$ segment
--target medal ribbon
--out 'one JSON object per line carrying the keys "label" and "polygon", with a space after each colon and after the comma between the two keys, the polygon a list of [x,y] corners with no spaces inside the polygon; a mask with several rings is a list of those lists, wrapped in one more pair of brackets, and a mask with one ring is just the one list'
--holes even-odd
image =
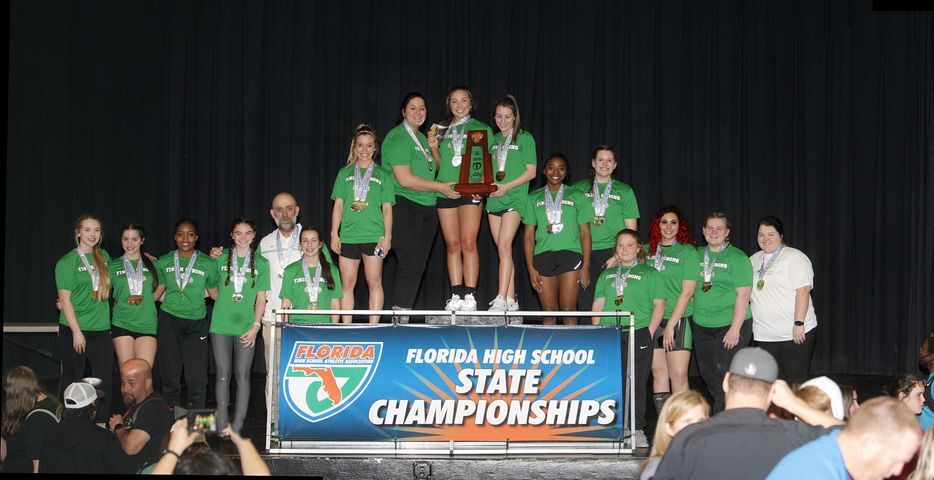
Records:
{"label": "medal ribbon", "polygon": [[97,270],[95,266],[90,264],[87,258],[85,253],[78,246],[76,250],[83,264],[91,278],[92,284],[93,292],[97,292],[99,290],[100,278],[100,274]]}
{"label": "medal ribbon", "polygon": [[294,228],[288,244],[287,250],[284,253],[281,246],[281,233],[278,229],[276,232],[276,251],[280,267],[284,269],[288,265],[291,254],[294,250],[301,233],[302,228],[301,224],[296,223],[296,228]]}
{"label": "medal ribbon", "polygon": [[238,266],[238,262],[235,248],[230,250],[229,255],[231,256],[232,272],[229,272],[234,284],[234,293],[241,296],[246,277],[246,270],[249,270],[249,266],[252,254],[252,250],[249,248],[245,257],[243,266]]}
{"label": "medal ribbon", "polygon": [[184,289],[190,281],[191,273],[197,257],[198,253],[199,252],[195,251],[189,261],[184,273],[180,274],[179,253],[176,249],[173,256],[174,262],[174,272],[176,283],[180,291],[183,291]]}
{"label": "medal ribbon", "polygon": [[714,268],[715,264],[719,257],[729,246],[729,242],[724,242],[724,243],[720,251],[718,252],[716,257],[714,257],[713,262],[710,261],[709,254],[709,246],[705,247],[704,253],[703,276],[705,282],[710,282],[714,274]]}
{"label": "medal ribbon", "polygon": [[593,189],[594,199],[593,203],[596,216],[604,216],[609,202],[609,196],[611,192],[612,183],[612,179],[609,179],[606,186],[606,189],[603,194],[599,194],[599,189],[597,180],[595,177],[593,185]]}
{"label": "medal ribbon", "polygon": [[778,250],[773,254],[767,264],[766,263],[764,258],[757,273],[758,275],[758,279],[761,280],[765,277],[764,276],[767,271],[777,259],[784,248],[784,244],[782,244]]}
{"label": "medal ribbon", "polygon": [[511,130],[509,135],[505,137],[505,141],[502,136],[498,146],[497,156],[498,172],[505,172],[505,167],[509,148],[512,142],[512,133]]}
{"label": "medal ribbon", "polygon": [[[454,158],[460,157],[462,154],[466,137],[464,131],[466,128],[465,124],[471,120],[471,116],[467,115],[457,122],[448,126],[450,133],[449,133],[452,143],[452,147],[454,151]],[[465,125],[458,132],[457,126]]]}
{"label": "medal ribbon", "polygon": [[144,267],[141,257],[139,261],[139,270],[134,270],[132,263],[125,254],[123,258],[123,263],[128,284],[131,295],[135,296],[142,295],[142,289],[144,280],[143,273]]}
{"label": "medal ribbon", "polygon": [[629,267],[624,274],[622,271],[622,263],[617,267],[616,272],[616,277],[614,281],[614,284],[616,291],[617,296],[620,296],[624,294],[624,290],[627,285],[629,274],[634,266],[639,262],[635,261]]}
{"label": "medal ribbon", "polygon": [[361,177],[359,164],[355,164],[354,171],[354,201],[365,202],[367,197],[368,191],[370,187],[370,182],[374,169],[375,164],[372,160],[364,175]]}
{"label": "medal ribbon", "polygon": [[[654,268],[659,271],[664,270],[664,261],[665,259],[662,250],[662,245],[660,241],[657,246],[655,254],[653,257]],[[672,246],[679,244],[675,239]]]}
{"label": "medal ribbon", "polygon": [[316,303],[321,289],[319,285],[321,277],[321,273],[322,269],[320,263],[321,261],[319,257],[319,265],[316,269],[313,280],[310,275],[308,267],[304,257],[303,257],[301,261],[302,268],[306,285],[305,291],[308,295],[310,304]]}
{"label": "medal ribbon", "polygon": [[413,128],[407,124],[404,120],[402,123],[405,129],[415,144],[417,149],[424,157],[428,163],[430,171],[433,167],[433,159],[429,152],[425,148],[420,142],[417,137]]}
{"label": "medal ribbon", "polygon": [[554,198],[552,199],[550,190],[546,187],[544,190],[544,195],[546,214],[549,224],[560,224],[562,217],[562,203],[565,189],[565,185],[562,184]]}

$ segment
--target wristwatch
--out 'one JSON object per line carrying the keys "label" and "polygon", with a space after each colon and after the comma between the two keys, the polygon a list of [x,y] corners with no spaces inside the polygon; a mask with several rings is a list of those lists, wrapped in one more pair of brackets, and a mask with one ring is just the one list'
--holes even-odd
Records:
{"label": "wristwatch", "polygon": [[804,321],[799,320],[795,320],[794,322],[794,326],[797,327],[803,326],[805,325]]}

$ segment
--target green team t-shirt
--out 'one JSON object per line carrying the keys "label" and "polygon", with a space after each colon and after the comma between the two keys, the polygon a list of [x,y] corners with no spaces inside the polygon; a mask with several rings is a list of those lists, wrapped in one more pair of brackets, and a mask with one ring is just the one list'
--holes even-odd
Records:
{"label": "green team t-shirt", "polygon": [[[591,230],[593,250],[601,250],[615,247],[617,233],[626,228],[624,220],[628,218],[640,218],[638,206],[633,189],[626,183],[616,180],[612,180],[611,190],[603,225],[591,225]],[[588,201],[586,206],[589,210],[592,217],[595,216],[593,201],[594,195],[592,191],[593,181],[589,179],[582,179],[572,185],[585,194]],[[606,183],[598,184],[601,193],[605,193]]]}
{"label": "green team t-shirt", "polygon": [[234,281],[228,270],[228,257],[230,253],[229,247],[217,258],[216,263],[218,274],[218,295],[212,313],[210,333],[234,336],[241,336],[250,329],[255,320],[255,311],[254,307],[258,292],[270,290],[269,263],[265,258],[253,252],[254,257],[252,273],[249,270],[249,265],[245,265],[246,257],[237,257],[238,265],[247,273],[241,292],[243,298],[238,302],[234,302],[235,286]]}
{"label": "green team t-shirt", "polygon": [[[711,280],[711,289],[705,293],[702,288],[704,282],[703,273],[704,253],[705,247],[697,247],[698,259],[693,274],[697,281],[694,297],[694,322],[703,327],[722,327],[732,324],[736,295],[735,288],[742,287],[751,287],[753,283],[753,269],[748,257],[742,250],[731,244],[718,255],[715,251],[709,254],[710,262],[714,262],[713,276]],[[747,308],[745,319],[751,318],[751,310]]]}
{"label": "green team t-shirt", "polygon": [[[632,312],[635,317],[635,329],[645,328],[649,326],[654,306],[654,299],[663,298],[661,283],[661,277],[657,271],[650,266],[638,262],[630,271],[625,265],[620,269],[620,274],[625,275],[628,269],[627,282],[623,292],[624,299],[620,305],[615,304],[617,293],[615,282],[617,277],[617,267],[607,268],[600,275],[596,283],[594,298],[605,298],[603,312],[622,311]],[[612,317],[601,317],[600,321],[601,325],[616,325],[616,319]],[[621,321],[628,323],[628,318]]]}
{"label": "green team t-shirt", "polygon": [[[453,162],[454,158],[454,153],[451,129],[446,129],[440,141],[439,152],[441,156],[439,174],[438,172],[437,181],[442,182],[458,182],[460,174],[460,165],[455,166]],[[463,137],[463,149],[462,154],[467,152],[466,151],[468,141],[466,137],[467,132],[474,130],[485,130],[487,134],[488,144],[488,148],[491,147],[493,136],[492,131],[488,125],[473,118],[471,118],[466,124],[457,127],[458,135]],[[440,198],[447,198],[442,194],[439,193],[435,195]]]}
{"label": "green team t-shirt", "polygon": [[[280,298],[290,300],[293,309],[309,309],[311,301],[305,289],[306,285],[301,259],[289,265],[284,271],[282,289],[280,293]],[[329,265],[334,285],[333,289],[327,288],[327,283],[323,275],[319,280],[318,285],[321,289],[317,298],[317,309],[331,309],[331,299],[342,299],[342,287],[339,270],[332,265]],[[290,315],[290,323],[308,324],[331,323],[330,315]],[[320,267],[308,267],[309,277],[313,282],[316,270]]]}
{"label": "green team t-shirt", "polygon": [[[99,301],[92,299],[93,285],[91,277],[74,248],[58,260],[55,269],[56,289],[71,291],[70,299],[81,331],[105,331],[110,329],[110,312],[109,301]],[[101,252],[105,262],[109,263],[111,259],[108,252],[102,248]],[[59,324],[68,326],[63,310],[59,316]],[[89,264],[94,265],[93,253],[87,253],[86,257]]]}
{"label": "green team t-shirt", "polygon": [[[546,187],[539,188],[528,194],[526,205],[521,211],[522,223],[529,225],[537,225],[535,237],[536,242],[534,254],[538,254],[543,252],[568,251],[582,253],[579,225],[585,224],[592,221],[592,207],[589,211],[584,206],[587,200],[580,191],[566,184],[562,207],[561,223],[564,225],[560,233],[552,234],[547,233],[548,218],[546,212],[544,196]],[[557,192],[550,192],[553,199]]]}
{"label": "green team t-shirt", "polygon": [[[116,303],[113,308],[112,317],[112,325],[135,332],[155,335],[157,331],[157,313],[153,293],[154,284],[152,274],[139,259],[130,261],[131,266],[136,272],[142,265],[143,273],[142,303],[135,305],[129,303],[130,290],[129,283],[122,256],[110,262],[108,266],[110,270],[113,289],[113,297]],[[163,285],[165,281],[160,270],[156,269],[158,282]]]}
{"label": "green team t-shirt", "polygon": [[[505,165],[505,179],[496,183],[507,183],[519,177],[525,172],[527,165],[537,165],[536,143],[532,135],[523,130],[510,144]],[[522,208],[528,194],[528,183],[514,187],[501,197],[488,197],[485,209],[489,212],[498,212],[512,208],[518,211]],[[498,171],[498,163],[497,159],[500,143],[505,141],[501,132],[493,137],[490,149],[492,158],[494,176]]]}
{"label": "green team t-shirt", "polygon": [[[207,255],[201,252],[194,252],[197,254],[188,283],[185,284],[184,289],[180,289],[176,277],[173,257],[175,251],[171,251],[158,259],[156,265],[161,277],[165,279],[166,289],[161,307],[162,311],[179,318],[194,320],[200,320],[206,317],[206,310],[204,297],[205,289],[217,287],[218,277],[215,262]],[[179,272],[178,279],[182,277],[188,266],[190,259],[179,255]]]}
{"label": "green team t-shirt", "polygon": [[[689,244],[676,244],[669,246],[662,246],[660,263],[658,268],[661,280],[659,285],[661,289],[661,296],[666,299],[665,319],[669,318],[681,293],[683,280],[696,280],[694,266],[698,264],[697,248]],[[644,247],[648,257],[646,262],[651,266],[655,267],[655,251],[649,251],[649,244],[645,244]],[[683,315],[684,317],[691,316],[694,311],[694,300],[690,299]]]}
{"label": "green team t-shirt", "polygon": [[[395,191],[391,172],[381,165],[375,165],[369,183],[369,189],[366,196],[367,206],[359,212],[353,211],[352,206],[354,199],[354,171],[355,163],[344,167],[339,171],[332,190],[331,199],[343,198],[343,211],[340,228],[340,236],[343,243],[353,244],[378,242],[380,237],[384,236],[384,227],[382,209],[382,203],[395,204]],[[365,175],[366,169],[361,168],[361,176]]]}
{"label": "green team t-shirt", "polygon": [[[394,166],[409,166],[412,174],[423,179],[434,181],[438,171],[436,164],[430,169],[426,157],[421,153],[403,125],[399,124],[386,135],[381,146],[381,157],[385,166],[390,170]],[[396,195],[404,197],[411,201],[424,206],[436,206],[437,197],[434,192],[423,192],[396,185]],[[427,153],[431,156],[431,151],[428,145],[427,137],[417,130],[413,130],[419,142]]]}

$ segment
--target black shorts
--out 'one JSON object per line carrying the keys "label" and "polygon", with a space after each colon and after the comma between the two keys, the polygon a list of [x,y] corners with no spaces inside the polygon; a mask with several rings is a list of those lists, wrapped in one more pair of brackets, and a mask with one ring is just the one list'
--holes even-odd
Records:
{"label": "black shorts", "polygon": [[155,334],[142,333],[133,331],[120,327],[113,325],[111,328],[111,337],[116,338],[124,336],[129,336],[135,339],[148,336],[149,337],[156,338]]}
{"label": "black shorts", "polygon": [[582,265],[582,254],[576,252],[563,250],[554,252],[544,252],[537,254],[533,257],[533,265],[540,275],[548,277],[555,276],[568,272],[578,270]]}
{"label": "black shorts", "polygon": [[340,256],[350,259],[357,260],[361,260],[362,255],[371,256],[375,256],[374,253],[377,243],[361,243],[359,244],[342,244]]}
{"label": "black shorts", "polygon": [[[674,345],[671,351],[692,351],[692,335],[690,325],[691,317],[682,317],[681,321],[675,326],[674,333]],[[656,349],[664,349],[664,326],[667,325],[668,319],[664,319],[656,331],[654,337]]]}
{"label": "black shorts", "polygon": [[479,206],[482,204],[482,200],[475,200],[469,195],[463,195],[457,199],[451,199],[446,197],[442,198],[438,198],[436,208],[441,209],[457,208],[457,207],[465,205],[474,205]]}
{"label": "black shorts", "polygon": [[490,215],[501,217],[506,213],[513,212],[517,211],[516,210],[515,208],[506,208],[508,209],[493,212],[493,211],[486,212]]}

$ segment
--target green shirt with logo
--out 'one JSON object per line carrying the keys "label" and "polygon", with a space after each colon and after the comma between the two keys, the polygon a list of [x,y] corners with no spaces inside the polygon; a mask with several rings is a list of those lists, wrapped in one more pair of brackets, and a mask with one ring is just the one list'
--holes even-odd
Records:
{"label": "green shirt with logo", "polygon": [[[79,327],[82,331],[105,331],[111,328],[109,301],[100,301],[92,299],[93,289],[93,284],[91,276],[74,248],[58,260],[55,269],[56,289],[71,291],[70,299],[77,319]],[[111,262],[111,257],[106,250],[100,249],[105,262]],[[59,316],[59,324],[68,326],[63,310]],[[85,255],[90,265],[94,265],[93,253],[89,253]]]}
{"label": "green shirt with logo", "polygon": [[254,308],[258,292],[270,290],[269,263],[266,259],[254,251],[252,256],[253,268],[246,264],[246,257],[237,257],[238,267],[244,271],[246,277],[240,293],[243,299],[234,302],[235,284],[233,277],[230,273],[233,269],[232,263],[228,269],[228,257],[231,251],[228,247],[216,261],[218,276],[218,295],[212,313],[210,333],[234,336],[240,336],[247,332],[256,320]]}
{"label": "green shirt with logo", "polygon": [[[618,232],[626,228],[624,219],[631,218],[638,219],[640,216],[638,206],[633,189],[626,183],[616,180],[612,180],[611,190],[605,215],[605,221],[600,225],[591,224],[591,230],[593,250],[601,250],[614,248],[616,243],[616,236]],[[572,185],[583,192],[588,201],[586,206],[589,210],[592,216],[596,216],[593,203],[594,196],[593,187],[593,181],[589,179],[582,179]],[[607,183],[598,183],[599,193],[604,193]]]}
{"label": "green shirt with logo", "polygon": [[[454,152],[451,129],[446,129],[440,141],[439,152],[441,157],[439,173],[438,172],[437,181],[446,183],[449,182],[459,182],[461,164],[454,166]],[[460,153],[467,153],[467,148],[468,140],[466,136],[470,130],[480,130],[486,132],[487,147],[490,148],[493,141],[493,136],[492,131],[489,126],[484,123],[472,117],[466,124],[457,127],[458,134],[463,136],[463,151]],[[442,194],[438,193],[435,196],[447,198]]]}
{"label": "green shirt with logo", "polygon": [[[544,196],[546,187],[539,188],[529,193],[526,204],[521,212],[523,224],[537,226],[535,236],[536,243],[534,253],[536,255],[543,252],[572,251],[578,253],[582,253],[579,225],[585,224],[593,221],[592,208],[588,210],[585,206],[586,200],[583,193],[573,187],[566,185],[562,202],[561,231],[553,234],[547,233],[547,227],[549,223],[546,212]],[[557,192],[548,192],[554,200]]]}
{"label": "green shirt with logo", "polygon": [[[714,265],[710,291],[704,292],[702,287],[704,283],[703,270],[705,247],[697,247],[698,259],[692,275],[698,280],[694,295],[694,322],[700,326],[713,328],[727,326],[732,324],[736,297],[736,288],[743,287],[751,287],[753,283],[753,270],[749,259],[743,251],[730,244],[718,256],[717,252],[709,252],[709,258]],[[745,319],[751,318],[751,310],[747,308]]]}
{"label": "green shirt with logo", "polygon": [[[649,326],[654,306],[654,299],[664,299],[661,284],[661,277],[658,272],[650,266],[638,262],[630,269],[626,265],[619,269],[620,275],[626,275],[627,279],[622,293],[623,297],[621,304],[617,306],[615,302],[618,295],[616,287],[617,271],[616,267],[605,269],[600,275],[596,283],[594,297],[605,299],[603,312],[626,311],[634,313],[635,329],[645,328]],[[600,321],[601,325],[616,325],[616,319],[612,317],[601,317]],[[621,318],[623,325],[628,327],[628,318]]]}
{"label": "green shirt with logo", "polygon": [[[383,203],[395,204],[394,182],[391,172],[381,165],[374,164],[373,172],[369,182],[369,189],[366,196],[366,206],[360,211],[354,211],[351,206],[354,201],[354,177],[355,163],[344,167],[339,171],[334,183],[331,196],[332,199],[343,199],[343,211],[341,219],[340,232],[341,241],[348,244],[375,243],[384,235],[384,226],[382,208]],[[365,176],[366,169],[361,167],[360,172],[361,177]]]}
{"label": "green shirt with logo", "polygon": [[[496,183],[505,184],[519,177],[525,172],[528,165],[537,166],[536,144],[532,135],[522,129],[510,144],[505,164],[505,178],[501,181],[497,180]],[[491,212],[499,212],[512,208],[518,211],[522,208],[528,194],[528,183],[511,188],[503,197],[489,197],[486,202],[486,211]],[[493,137],[490,149],[491,153],[494,176],[498,173],[498,162],[497,157],[501,142],[506,142],[501,132]]]}
{"label": "green shirt with logo", "polygon": [[[658,270],[661,278],[659,285],[662,295],[666,300],[665,320],[669,318],[681,293],[683,280],[696,280],[694,265],[698,265],[697,248],[689,244],[677,243],[669,246],[661,246],[661,257]],[[649,244],[644,245],[647,256],[647,264],[655,268],[655,251],[649,251]],[[694,311],[694,300],[690,299],[684,312],[683,317],[691,316]]]}
{"label": "green shirt with logo", "polygon": [[[419,150],[401,122],[387,134],[381,146],[381,157],[384,165],[390,169],[395,166],[409,166],[412,174],[423,179],[434,181],[438,171],[436,163],[432,158],[433,165],[430,169],[427,159]],[[423,192],[396,185],[395,194],[406,198],[411,201],[424,206],[436,206],[437,197],[434,192]],[[431,151],[428,145],[427,137],[419,131],[412,129],[426,153],[430,156]]]}
{"label": "green shirt with logo", "polygon": [[179,288],[178,279],[181,279],[189,264],[190,259],[179,255],[179,270],[177,278],[173,259],[175,251],[171,251],[159,258],[155,264],[161,275],[165,280],[166,287],[161,308],[165,312],[176,317],[191,320],[200,320],[206,317],[205,296],[205,289],[217,287],[218,277],[215,261],[205,254],[198,251],[193,265],[188,283],[185,284],[184,289]]}
{"label": "green shirt with logo", "polygon": [[[293,309],[310,309],[311,302],[306,287],[306,283],[301,260],[289,265],[285,270],[283,276],[283,285],[280,294],[280,298],[290,300]],[[323,273],[317,285],[320,289],[317,299],[317,309],[331,309],[331,299],[342,299],[342,286],[338,269],[330,265],[331,274],[333,278],[334,288],[329,290]],[[331,323],[331,315],[290,315],[289,323],[310,324]],[[308,267],[309,278],[313,282],[318,267]]]}
{"label": "green shirt with logo", "polygon": [[[152,274],[140,259],[130,261],[130,265],[136,273],[141,267],[143,273],[142,302],[137,305],[130,304],[128,300],[131,294],[123,257],[119,257],[109,263],[108,267],[111,273],[111,279],[115,304],[112,313],[112,325],[138,333],[155,335],[157,331],[157,312],[153,295],[154,282]],[[164,276],[159,275],[160,270],[156,269],[158,284],[165,284]]]}

